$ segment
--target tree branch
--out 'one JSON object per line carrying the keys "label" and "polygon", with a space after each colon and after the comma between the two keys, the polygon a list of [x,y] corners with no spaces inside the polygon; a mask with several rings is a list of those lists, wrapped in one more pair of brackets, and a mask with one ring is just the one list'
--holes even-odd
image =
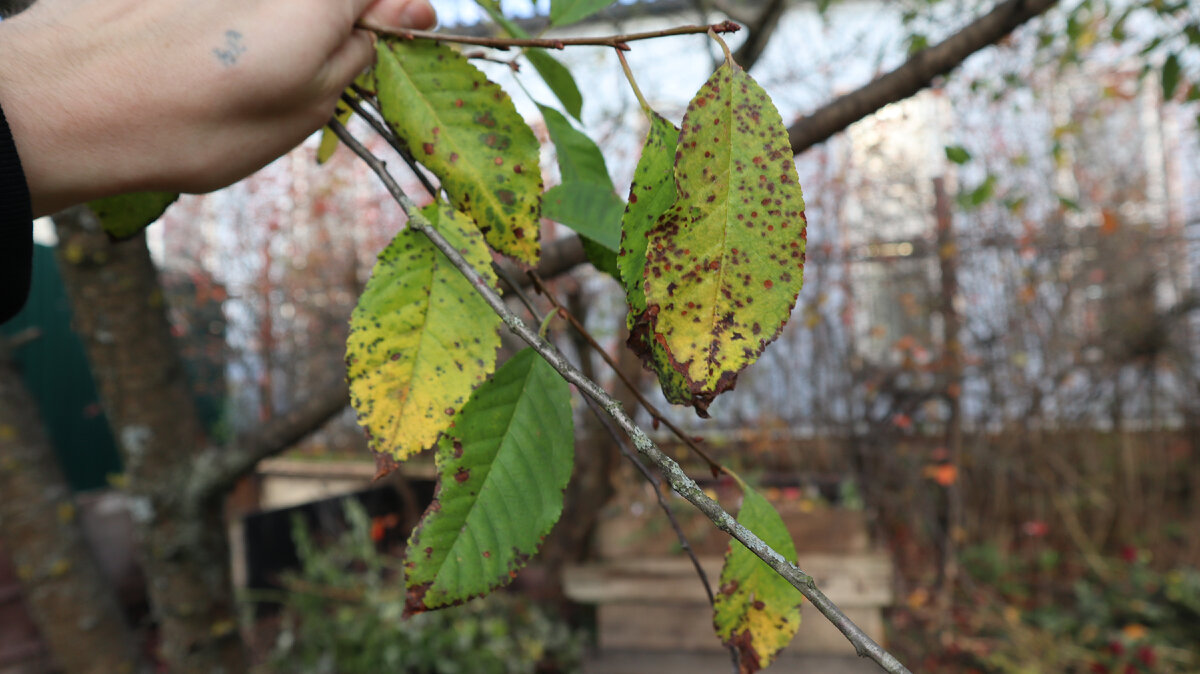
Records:
{"label": "tree branch", "polygon": [[[886,105],[911,96],[928,86],[933,79],[952,70],[973,54],[996,42],[1024,23],[1040,15],[1057,4],[1057,0],[1005,0],[984,15],[941,43],[915,54],[903,65],[889,73],[873,80],[857,90],[824,105],[809,115],[794,122],[788,131],[792,152],[797,155],[843,130],[851,124],[873,113]],[[547,280],[568,272],[587,260],[577,236],[571,235],[549,243],[536,271]],[[504,262],[510,266],[514,276],[525,281],[515,264]]]}
{"label": "tree branch", "polygon": [[392,32],[374,31],[380,34],[385,34],[406,39],[424,39],[482,46],[503,50],[512,47],[538,47],[550,49],[563,49],[567,46],[599,46],[610,47],[622,50],[628,50],[628,42],[680,35],[707,34],[710,30],[719,33],[731,33],[740,30],[740,26],[730,20],[718,24],[681,26],[668,29],[611,36],[563,38],[505,38],[458,35],[419,30],[403,30]]}
{"label": "tree branch", "polygon": [[754,533],[742,525],[716,501],[706,495],[696,482],[689,477],[676,462],[664,453],[653,441],[623,410],[621,404],[577,369],[551,344],[543,339],[508,308],[503,299],[457,250],[429,222],[377,158],[335,121],[330,125],[343,143],[362,158],[380,178],[409,219],[408,226],[424,234],[464,276],[510,329],[524,340],[581,393],[598,403],[623,430],[640,453],[659,468],[675,492],[693,504],[721,529],[740,542],[798,590],[852,643],[860,656],[869,657],[887,672],[911,674],[907,668],[850,620],[817,586],[813,578],[784,558]]}
{"label": "tree branch", "polygon": [[192,477],[189,481],[189,489],[197,503],[222,493],[239,478],[253,470],[257,463],[286,450],[320,428],[349,405],[348,386],[343,379],[333,384],[323,387],[287,412],[274,417],[254,430],[242,434],[228,447],[212,447],[196,458],[191,465]]}
{"label": "tree branch", "polygon": [[734,55],[734,60],[746,70],[750,70],[762,54],[770,38],[774,33],[780,19],[788,6],[787,0],[770,0],[760,13],[757,19],[753,25],[748,25],[748,37]]}
{"label": "tree branch", "polygon": [[823,106],[813,113],[794,122],[788,130],[792,151],[796,154],[826,140],[850,125],[889,104],[910,97],[929,85],[935,77],[948,73],[976,52],[995,43],[1024,23],[1041,14],[1057,4],[1057,0],[1003,0],[989,12],[938,44],[913,54],[902,66]]}

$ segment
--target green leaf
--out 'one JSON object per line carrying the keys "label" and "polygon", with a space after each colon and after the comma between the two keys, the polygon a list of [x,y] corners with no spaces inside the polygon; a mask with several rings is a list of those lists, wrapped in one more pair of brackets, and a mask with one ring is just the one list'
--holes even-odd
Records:
{"label": "green leaf", "polygon": [[581,236],[580,240],[586,257],[591,264],[598,270],[609,275],[620,283],[621,279],[617,253],[609,248],[585,236]]}
{"label": "green leaf", "polygon": [[577,85],[569,69],[549,54],[546,50],[539,48],[529,48],[525,54],[536,70],[567,111],[576,119],[581,121],[582,98]]}
{"label": "green leaf", "polygon": [[[806,224],[803,198],[787,134],[780,116],[764,90],[738,65],[727,60],[702,87],[690,103],[682,123],[675,163],[676,203],[661,216],[648,236],[644,274],[647,308],[634,321],[665,348],[671,367],[684,377],[691,404],[702,414],[715,396],[734,387],[738,374],[756,359],[781,330],[790,315],[803,279]],[[641,355],[653,367],[652,357]]]}
{"label": "green leaf", "polygon": [[972,209],[977,208],[987,202],[993,195],[996,182],[995,176],[989,174],[983,182],[973,190],[967,193],[959,195],[959,205],[966,209]]}
{"label": "green leaf", "polygon": [[[750,674],[768,666],[779,651],[790,643],[799,628],[802,595],[763,561],[737,541],[730,541],[714,606],[714,629],[724,644],[738,647],[740,673]],[[734,475],[743,492],[743,503],[736,519],[793,564],[797,557],[793,541],[779,514],[767,500]]]}
{"label": "green leaf", "polygon": [[612,182],[607,170],[604,158],[598,146],[585,134],[574,128],[566,117],[556,110],[539,104],[538,107],[543,116],[552,141],[556,148],[562,183],[581,182],[606,185],[612,190]]}
{"label": "green leaf", "polygon": [[1165,101],[1169,101],[1173,98],[1178,85],[1180,81],[1181,69],[1181,65],[1177,54],[1172,53],[1166,58],[1161,71],[1163,97]]}
{"label": "green leaf", "polygon": [[[327,127],[323,127],[321,136],[316,155],[318,165],[323,164],[328,161],[339,146],[339,138]],[[353,111],[342,101],[338,101],[335,113],[335,119],[341,124],[345,125]]]}
{"label": "green leaf", "polygon": [[[382,251],[351,319],[346,358],[351,400],[374,451],[403,460],[433,444],[475,388],[492,371],[500,342],[497,332],[500,320],[466,279],[422,233],[406,228]],[[496,285],[489,250],[469,219],[446,204],[427,206],[423,212],[492,286]]]}
{"label": "green leaf", "polygon": [[649,111],[650,126],[631,185],[628,204],[623,218],[621,248],[618,259],[621,279],[625,287],[629,309],[626,320],[629,331],[628,345],[637,353],[649,355],[651,369],[658,374],[661,388],[667,400],[676,404],[687,404],[691,395],[684,377],[673,369],[664,347],[649,335],[647,322],[638,323],[637,318],[645,311],[644,272],[648,235],[658,219],[677,199],[673,167],[679,130],[675,125],[656,113]]}
{"label": "green leaf", "polygon": [[[526,50],[525,55],[570,115],[581,121],[582,98],[575,81],[569,70],[543,48],[530,48]],[[506,17],[500,11],[498,5],[481,0],[476,0],[476,4],[482,8],[503,30],[513,37],[525,39],[531,36],[517,24]]]}
{"label": "green leaf", "polygon": [[956,164],[961,165],[967,163],[971,158],[971,154],[964,148],[960,146],[944,146],[945,153],[948,160]]}
{"label": "green leaf", "polygon": [[504,90],[490,81],[458,52],[431,40],[379,40],[376,73],[378,94],[384,117],[411,154],[437,176],[455,207],[472,217],[495,249],[529,265],[535,264],[539,255],[539,201],[542,189],[538,143]]}
{"label": "green leaf", "polygon": [[631,317],[645,309],[644,276],[647,236],[659,218],[676,200],[673,164],[679,133],[679,128],[652,110],[649,114],[650,126],[632,181],[627,207],[622,222],[622,236],[620,254],[621,277],[624,281]]}
{"label": "green leaf", "polygon": [[142,192],[102,198],[89,202],[88,206],[100,220],[104,230],[112,237],[122,239],[131,237],[158,219],[169,206],[180,197],[178,193],[158,192]]}
{"label": "green leaf", "polygon": [[543,216],[569,226],[577,232],[615,253],[620,247],[622,215],[626,204],[608,187],[597,184],[581,182],[570,182],[553,187],[543,195]]}
{"label": "green leaf", "polygon": [[533,554],[561,514],[564,490],[572,472],[574,453],[570,392],[567,383],[536,353],[526,348],[505,364],[472,397],[438,447],[439,485],[437,495],[409,540],[406,559],[407,614],[459,603],[509,582]]}
{"label": "green leaf", "polygon": [[575,23],[613,4],[615,0],[552,0],[550,13],[551,25],[556,26],[561,26]]}

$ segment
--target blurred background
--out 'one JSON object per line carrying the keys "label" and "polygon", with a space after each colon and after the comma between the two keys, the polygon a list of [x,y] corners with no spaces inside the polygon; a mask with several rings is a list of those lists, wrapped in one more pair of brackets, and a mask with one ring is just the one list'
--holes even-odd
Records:
{"label": "blurred background", "polygon": [[[548,286],[668,419],[718,459],[755,480],[784,516],[806,568],[849,615],[917,672],[1198,672],[1200,663],[1200,7],[1193,2],[1071,0],[1019,20],[1013,34],[979,45],[956,69],[796,154],[808,217],[807,275],[792,317],[780,338],[702,418],[666,403],[624,345],[624,300],[618,283],[583,262],[566,227],[544,220],[543,236],[568,252]],[[208,636],[230,642],[236,668],[297,672],[729,671],[699,585],[648,485],[577,401],[577,469],[562,520],[510,593],[404,623],[399,561],[407,533],[434,494],[433,458],[423,455],[381,481],[341,385],[347,321],[378,253],[403,226],[403,217],[366,166],[344,148],[318,167],[315,137],[260,172],[220,193],[182,197],[145,236],[115,246],[88,228],[86,215],[39,222],[34,294],[25,312],[0,329],[10,347],[2,384],[0,443],[22,465],[0,484],[1,522],[18,521],[18,482],[53,495],[52,526],[0,529],[0,672],[74,671],[48,626],[77,620],[70,602],[56,609],[34,581],[73,577],[75,554],[98,557],[96,588],[117,588],[117,610],[135,661],[155,667],[180,633],[158,623],[146,582],[173,578],[175,597],[201,587],[136,541],[160,541],[190,515],[144,505],[195,477],[196,456],[236,457],[201,533],[238,599],[203,599]],[[749,26],[729,43],[790,124],[928,54],[993,9],[1026,4],[946,0],[623,0],[590,20],[553,34],[603,35],[733,19]],[[583,91],[583,129],[603,150],[618,194],[625,194],[648,126],[610,50],[583,47],[558,53]],[[649,103],[674,122],[719,60],[721,50],[703,36],[636,42],[627,58]],[[873,671],[820,616],[805,609],[801,632],[775,669],[820,672]],[[534,103],[555,100],[531,69],[477,61],[514,99],[542,142],[547,187],[558,182],[554,151]],[[635,409],[617,376],[565,321],[554,321],[550,335],[590,374]],[[729,539],[664,491],[703,562],[718,565]],[[484,34],[495,30],[470,2],[436,2],[443,31]],[[137,428],[153,427],[152,398],[183,432],[153,459],[145,459]],[[637,417],[698,480],[708,469],[644,409]],[[531,32],[545,25],[546,4],[504,4]],[[156,397],[154,372],[177,370],[186,394]],[[403,165],[364,123],[350,128],[396,168]],[[711,478],[703,484],[732,509],[738,490]],[[147,304],[168,322],[138,322]],[[419,193],[415,176],[395,168],[403,183]]]}

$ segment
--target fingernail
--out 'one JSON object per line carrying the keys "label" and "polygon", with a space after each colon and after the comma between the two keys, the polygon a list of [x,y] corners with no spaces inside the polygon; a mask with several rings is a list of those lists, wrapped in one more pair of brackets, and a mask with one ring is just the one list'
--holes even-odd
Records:
{"label": "fingernail", "polygon": [[419,28],[423,28],[431,26],[436,18],[434,11],[428,3],[422,0],[413,0],[405,5],[401,12],[401,19],[406,27]]}

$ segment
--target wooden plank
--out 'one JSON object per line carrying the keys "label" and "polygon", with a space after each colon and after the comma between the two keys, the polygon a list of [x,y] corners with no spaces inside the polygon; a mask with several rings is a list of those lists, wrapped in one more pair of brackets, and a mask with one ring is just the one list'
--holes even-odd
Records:
{"label": "wooden plank", "polygon": [[[582,665],[582,674],[729,674],[731,667],[728,653],[708,652],[702,653],[686,652],[605,651],[585,659]],[[854,655],[792,654],[785,652],[771,666],[769,672],[780,673],[861,674],[877,674],[881,671],[874,662]]]}
{"label": "wooden plank", "polygon": [[[780,503],[775,504],[791,535],[799,553],[853,554],[870,551],[870,543],[865,514],[861,511],[832,508],[809,512],[800,511],[798,503]],[[679,546],[665,519],[648,497],[632,490],[625,494],[625,499],[643,504],[639,516],[628,513],[602,520],[598,525],[596,540],[598,555],[606,560],[632,556],[664,556],[675,554]],[[698,511],[685,510],[676,514],[693,549],[700,555],[723,555],[730,538],[714,528],[710,521]]]}
{"label": "wooden plank", "polygon": [[[712,613],[707,604],[624,603],[600,605],[597,609],[598,645],[601,651],[618,650],[713,652],[725,650],[712,628]],[[784,654],[854,655],[854,648],[836,628],[806,601],[801,607],[801,629]],[[871,607],[842,607],[847,616],[873,638],[882,643],[884,632],[881,610]]]}
{"label": "wooden plank", "polygon": [[[567,567],[564,572],[564,590],[567,597],[579,603],[604,604],[627,602],[649,602],[706,603],[706,596],[690,561],[685,557],[616,560],[597,564]],[[835,555],[815,554],[799,556],[799,567],[814,577],[818,586],[838,605],[844,607],[879,607],[889,605],[893,602],[891,561],[884,553],[864,553],[853,555]],[[723,560],[719,557],[704,557],[700,562],[714,585],[718,582]]]}

